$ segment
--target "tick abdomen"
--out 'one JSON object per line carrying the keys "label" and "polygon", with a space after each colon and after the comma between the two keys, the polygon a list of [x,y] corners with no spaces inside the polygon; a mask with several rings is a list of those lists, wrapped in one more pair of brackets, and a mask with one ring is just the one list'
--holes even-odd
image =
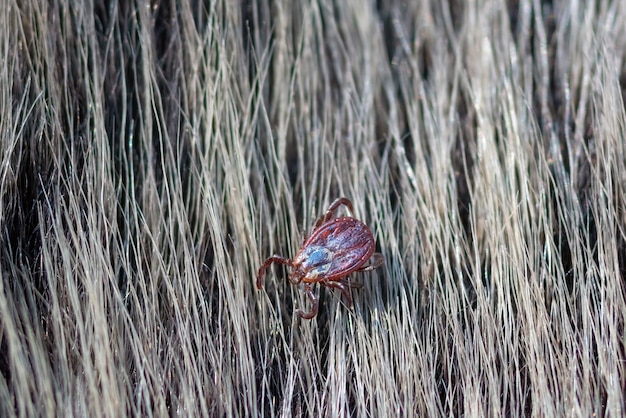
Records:
{"label": "tick abdomen", "polygon": [[321,226],[306,240],[301,250],[295,258],[294,263],[300,270],[306,273],[306,278],[312,280],[321,275],[329,278],[345,276],[362,266],[372,254],[375,248],[373,236],[365,224],[353,218],[344,217],[332,220]]}

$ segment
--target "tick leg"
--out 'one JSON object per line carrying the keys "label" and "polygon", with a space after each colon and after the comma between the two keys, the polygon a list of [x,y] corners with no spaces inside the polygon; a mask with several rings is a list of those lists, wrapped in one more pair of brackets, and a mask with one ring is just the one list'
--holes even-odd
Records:
{"label": "tick leg", "polygon": [[352,308],[353,304],[352,299],[349,290],[350,284],[343,279],[339,281],[334,281],[322,282],[321,284],[327,287],[339,289],[342,293],[347,302],[348,307]]}
{"label": "tick leg", "polygon": [[384,262],[384,258],[381,253],[373,253],[369,261],[371,262],[369,264],[358,269],[356,271],[360,272],[364,272],[373,270],[377,268],[383,264]]}
{"label": "tick leg", "polygon": [[352,216],[354,212],[352,203],[348,198],[342,197],[335,200],[330,206],[327,211],[325,215],[320,217],[316,222],[314,226],[313,230],[317,229],[318,227],[332,218],[334,212],[342,205],[347,207]]}
{"label": "tick leg", "polygon": [[271,264],[275,262],[284,265],[293,266],[292,260],[282,257],[278,255],[272,255],[271,257],[267,258],[261,267],[259,268],[256,283],[257,289],[261,289],[263,285],[262,280],[266,270]]}
{"label": "tick leg", "polygon": [[310,311],[305,313],[303,310],[297,310],[296,312],[298,316],[304,319],[310,319],[316,316],[318,312],[319,305],[319,301],[313,292],[311,287],[308,283],[303,287],[308,297],[312,304],[312,307]]}
{"label": "tick leg", "polygon": [[345,278],[340,281],[351,288],[356,288],[358,289],[363,287],[363,284],[358,282],[352,281],[347,278]]}

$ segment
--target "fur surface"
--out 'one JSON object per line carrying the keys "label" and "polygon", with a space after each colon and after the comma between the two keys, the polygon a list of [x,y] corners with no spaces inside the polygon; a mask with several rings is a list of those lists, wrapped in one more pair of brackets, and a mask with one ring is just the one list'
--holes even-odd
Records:
{"label": "fur surface", "polygon": [[[625,416],[626,120],[624,109],[626,1],[453,0],[428,2],[386,1],[94,2],[9,0],[0,10],[0,387],[0,416]],[[316,217],[339,195],[352,199],[357,216],[371,227],[385,266],[360,276],[364,288],[353,291],[354,311],[346,309],[338,292],[322,289],[319,316],[310,322],[299,319],[293,309],[306,303],[303,292],[290,284],[282,267],[271,268],[260,293],[253,283],[262,259],[273,253],[294,256]]]}

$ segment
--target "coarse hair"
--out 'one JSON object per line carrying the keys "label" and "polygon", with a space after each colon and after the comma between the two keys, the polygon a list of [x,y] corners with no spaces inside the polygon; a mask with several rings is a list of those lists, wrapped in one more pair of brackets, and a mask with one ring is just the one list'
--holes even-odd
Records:
{"label": "coarse hair", "polygon": [[[457,0],[428,1],[170,1],[90,2],[9,0],[0,10],[0,411],[0,416],[530,416],[623,416],[626,412],[626,283],[626,116],[625,109],[626,1]],[[351,291],[355,306],[350,310],[340,292],[318,287],[320,311],[312,321],[299,318],[294,310],[310,306],[301,288],[290,283],[283,265],[268,269],[261,292],[254,287],[257,269],[271,253],[293,258],[316,219],[340,195],[353,200],[356,217],[369,225],[385,262],[379,269],[350,276],[365,286]]]}

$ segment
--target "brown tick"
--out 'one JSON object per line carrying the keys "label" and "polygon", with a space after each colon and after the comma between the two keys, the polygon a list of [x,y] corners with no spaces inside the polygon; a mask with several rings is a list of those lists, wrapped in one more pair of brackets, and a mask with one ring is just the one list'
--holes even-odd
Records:
{"label": "brown tick", "polygon": [[[349,288],[361,288],[363,284],[350,282],[347,278],[349,274],[359,271],[370,271],[380,266],[385,261],[381,253],[375,253],[375,242],[371,231],[363,222],[348,216],[332,219],[334,212],[342,205],[346,206],[352,215],[353,209],[351,201],[346,198],[339,198],[331,204],[325,215],[320,217],[316,222],[311,233],[293,260],[277,255],[273,255],[265,260],[258,272],[256,284],[257,288],[261,289],[263,285],[262,280],[266,270],[273,262],[289,266],[294,268],[288,277],[291,283],[296,284],[304,283],[304,290],[312,304],[312,309],[308,313],[298,309],[296,313],[302,318],[311,319],[317,315],[319,304],[318,299],[313,292],[312,285],[316,283],[329,288],[336,288],[340,290],[347,301],[349,307],[353,306]],[[365,266],[370,258],[372,262]]]}

